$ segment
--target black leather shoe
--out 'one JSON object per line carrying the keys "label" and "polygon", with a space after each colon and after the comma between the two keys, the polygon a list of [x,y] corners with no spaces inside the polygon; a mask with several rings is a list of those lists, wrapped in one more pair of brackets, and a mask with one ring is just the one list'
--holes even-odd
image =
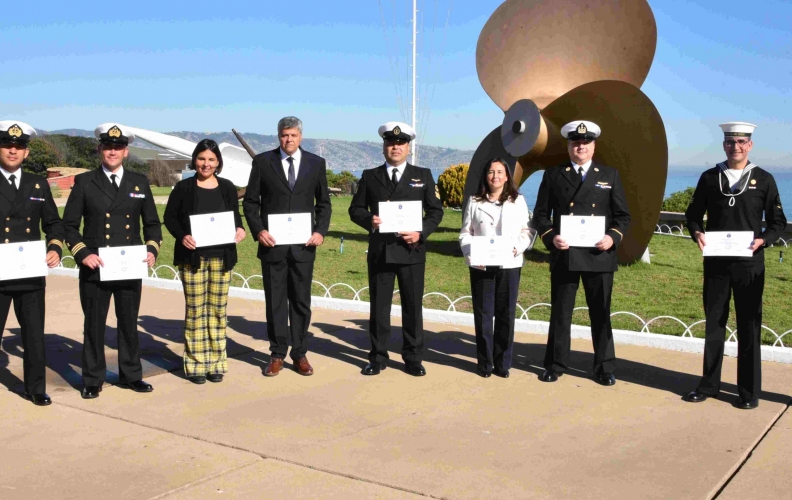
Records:
{"label": "black leather shoe", "polygon": [[697,390],[694,390],[683,397],[684,401],[693,403],[697,403],[706,401],[710,396],[706,394],[702,393]]}
{"label": "black leather shoe", "polygon": [[543,382],[556,382],[558,379],[562,374],[558,372],[556,372],[552,370],[545,370],[541,376],[540,375],[540,380]]}
{"label": "black leather shoe", "polygon": [[103,390],[101,386],[84,386],[81,392],[82,399],[94,399],[99,397],[99,393]]}
{"label": "black leather shoe", "polygon": [[491,371],[484,367],[478,366],[476,372],[478,375],[484,378],[489,378],[491,375]]}
{"label": "black leather shoe", "polygon": [[192,383],[200,385],[205,383],[207,379],[205,376],[189,376],[188,379]]}
{"label": "black leather shoe", "polygon": [[504,378],[509,378],[510,374],[508,369],[505,370],[501,369],[497,369],[493,371],[493,374],[499,377]]}
{"label": "black leather shoe", "polygon": [[749,410],[750,409],[754,409],[758,407],[759,403],[758,399],[754,398],[755,399],[750,399],[740,398],[738,402],[735,405],[736,408]]}
{"label": "black leather shoe", "polygon": [[405,372],[413,376],[418,377],[425,376],[426,372],[422,364],[418,363],[419,364],[405,364]]}
{"label": "black leather shoe", "polygon": [[148,393],[153,391],[153,386],[142,380],[139,380],[134,382],[123,385],[122,386],[130,389],[136,392],[143,393]]}
{"label": "black leather shoe", "polygon": [[379,363],[375,362],[376,363],[370,363],[362,370],[361,374],[368,376],[378,375],[383,370],[388,367],[383,363]]}
{"label": "black leather shoe", "polygon": [[596,380],[600,385],[607,386],[611,386],[615,385],[616,381],[615,376],[609,373],[602,373],[597,375]]}
{"label": "black leather shoe", "polygon": [[223,374],[208,374],[206,377],[207,380],[211,382],[216,383],[222,382],[224,377]]}
{"label": "black leather shoe", "polygon": [[45,393],[35,394],[31,394],[25,393],[25,397],[36,405],[39,406],[47,406],[52,403],[51,398]]}

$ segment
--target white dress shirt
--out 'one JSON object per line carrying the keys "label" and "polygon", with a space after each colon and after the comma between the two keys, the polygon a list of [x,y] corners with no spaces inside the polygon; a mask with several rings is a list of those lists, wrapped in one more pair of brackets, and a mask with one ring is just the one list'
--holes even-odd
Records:
{"label": "white dress shirt", "polygon": [[583,169],[583,173],[582,177],[584,181],[586,177],[589,169],[593,161],[591,160],[588,161],[582,165],[577,165],[573,161],[572,166],[576,173],[582,168]]}
{"label": "white dress shirt", "polygon": [[11,182],[9,178],[12,174],[15,175],[15,184],[18,189],[20,185],[20,181],[23,169],[19,167],[16,172],[10,172],[1,167],[0,166],[0,171],[9,183],[10,184]]}
{"label": "white dress shirt", "polygon": [[287,181],[289,177],[289,166],[288,157],[291,156],[293,159],[295,180],[297,179],[301,162],[301,150],[298,148],[293,155],[288,155],[282,148],[279,148],[280,152],[281,159],[282,165],[284,169],[284,173]]}
{"label": "white dress shirt", "polygon": [[119,187],[124,173],[124,166],[120,166],[115,172],[112,172],[102,165],[102,169],[108,179],[112,185],[112,180],[111,175],[116,175],[116,182]]}
{"label": "white dress shirt", "polygon": [[401,165],[394,166],[386,162],[387,170],[389,179],[392,179],[393,171],[396,170],[397,172],[397,182],[400,181],[406,167],[406,161],[399,164]]}

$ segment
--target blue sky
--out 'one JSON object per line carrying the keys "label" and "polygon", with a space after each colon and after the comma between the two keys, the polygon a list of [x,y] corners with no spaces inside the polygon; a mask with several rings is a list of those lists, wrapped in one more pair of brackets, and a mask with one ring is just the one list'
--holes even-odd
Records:
{"label": "blue sky", "polygon": [[[306,137],[377,141],[376,128],[385,121],[408,118],[409,102],[410,0],[347,0],[340,2],[306,0],[244,2],[231,0],[223,2],[41,2],[0,19],[0,117],[21,119],[41,129],[90,128],[109,120],[154,130],[239,131],[273,134],[278,118],[292,113],[304,119]],[[792,166],[792,150],[789,139],[792,116],[792,1],[652,0],[659,36],[655,61],[643,89],[659,109],[667,128],[671,165],[700,166],[722,160],[718,123],[735,119],[758,123],[752,160],[765,166]],[[501,123],[503,114],[480,87],[475,68],[475,50],[479,32],[501,0],[419,0],[423,27],[419,45],[420,130],[426,144],[474,150],[487,133]]]}

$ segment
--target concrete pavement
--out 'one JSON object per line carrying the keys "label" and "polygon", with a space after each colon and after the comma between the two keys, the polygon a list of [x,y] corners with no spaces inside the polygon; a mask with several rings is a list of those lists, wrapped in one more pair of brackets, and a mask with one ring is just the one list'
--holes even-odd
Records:
{"label": "concrete pavement", "polygon": [[[191,499],[214,495],[226,498],[288,497],[409,499],[426,497],[455,499],[514,498],[541,499],[614,497],[618,498],[683,499],[785,497],[784,479],[792,472],[785,451],[792,443],[792,419],[788,411],[792,366],[764,363],[764,392],[759,410],[741,412],[730,405],[735,399],[736,359],[725,358],[723,397],[697,405],[681,402],[681,395],[695,387],[701,367],[700,355],[620,345],[616,387],[601,387],[591,380],[591,342],[573,340],[573,371],[552,385],[537,381],[546,338],[540,335],[516,334],[515,363],[510,379],[476,377],[473,329],[426,323],[426,378],[413,378],[400,371],[400,332],[394,327],[389,368],[377,377],[361,377],[369,345],[365,315],[314,309],[309,358],[317,374],[305,378],[288,369],[271,380],[260,373],[269,360],[262,303],[232,298],[229,307],[229,374],[221,384],[192,385],[181,372],[183,297],[179,292],[144,288],[139,326],[145,378],[156,387],[152,394],[138,394],[109,385],[117,381],[115,329],[107,329],[108,384],[97,400],[86,401],[79,398],[82,319],[75,278],[49,277],[47,297],[48,390],[55,404],[39,409],[12,392],[0,393],[0,409],[6,429],[0,461],[0,498],[146,498]],[[22,368],[19,329],[11,312],[0,353],[0,383],[14,391],[21,391]],[[108,325],[115,327],[115,315],[111,312]]]}

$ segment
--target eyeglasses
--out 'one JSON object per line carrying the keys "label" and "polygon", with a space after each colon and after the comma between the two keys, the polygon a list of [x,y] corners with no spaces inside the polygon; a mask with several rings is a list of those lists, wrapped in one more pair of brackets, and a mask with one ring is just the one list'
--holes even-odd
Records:
{"label": "eyeglasses", "polygon": [[741,139],[739,140],[728,140],[724,141],[724,145],[728,147],[733,147],[738,146],[743,147],[747,145],[750,141],[748,140]]}

